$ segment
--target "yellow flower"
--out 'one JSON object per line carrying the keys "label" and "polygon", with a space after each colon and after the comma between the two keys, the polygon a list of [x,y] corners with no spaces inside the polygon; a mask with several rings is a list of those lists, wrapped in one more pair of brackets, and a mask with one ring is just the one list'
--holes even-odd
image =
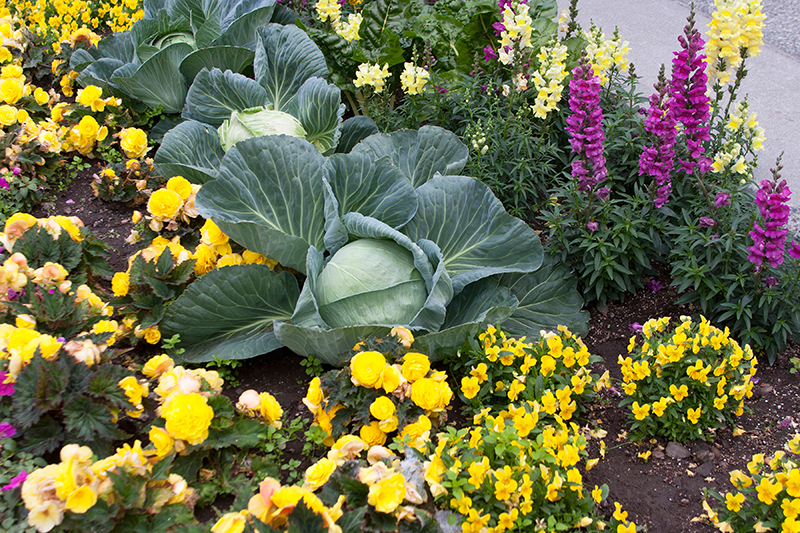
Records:
{"label": "yellow flower", "polygon": [[681,402],[688,394],[688,387],[684,384],[677,388],[673,383],[670,387],[670,394],[674,397],[675,401]]}
{"label": "yellow flower", "polygon": [[779,483],[773,483],[768,477],[764,477],[756,488],[758,495],[758,499],[765,504],[770,505],[774,502],[777,496],[782,491],[782,485]]}
{"label": "yellow flower", "polygon": [[241,533],[244,531],[247,521],[246,511],[234,513],[227,513],[220,518],[211,528],[211,533]]}
{"label": "yellow flower", "polygon": [[166,421],[165,429],[175,438],[185,440],[190,444],[196,445],[202,443],[208,436],[208,429],[214,416],[213,409],[209,406],[205,397],[197,393],[183,394],[179,393],[169,397],[162,407],[161,415]]}
{"label": "yellow flower", "polygon": [[702,413],[702,407],[700,406],[694,409],[689,408],[687,412],[687,417],[692,424],[698,424],[699,418]]}
{"label": "yellow flower", "polygon": [[404,476],[398,472],[394,474],[383,478],[369,488],[368,499],[368,503],[374,507],[378,512],[385,513],[392,513],[397,509],[404,499],[406,495],[406,488]]}
{"label": "yellow flower", "polygon": [[174,362],[167,354],[162,354],[153,357],[145,363],[142,372],[146,377],[153,378],[158,377],[162,374],[171,370],[174,366]]}
{"label": "yellow flower", "polygon": [[82,514],[86,512],[97,503],[97,494],[93,488],[89,485],[82,485],[70,493],[65,502],[65,509],[78,514]]}
{"label": "yellow flower", "polygon": [[734,512],[738,512],[741,508],[741,506],[745,499],[744,495],[740,493],[734,495],[730,493],[726,493],[726,505],[727,509]]}
{"label": "yellow flower", "polygon": [[129,290],[129,276],[127,272],[118,272],[113,275],[112,281],[112,290],[115,297],[123,297],[127,295]]}
{"label": "yellow flower", "polygon": [[592,497],[596,503],[600,503],[602,500],[602,488],[601,488],[596,485],[595,486],[591,493]]}
{"label": "yellow flower", "polygon": [[158,459],[162,458],[170,454],[174,448],[174,439],[172,435],[163,428],[156,426],[151,426],[149,433],[149,439],[156,449],[152,452],[147,452],[152,454]]}
{"label": "yellow flower", "polygon": [[18,102],[23,95],[24,87],[24,80],[17,77],[12,78],[4,78],[0,84],[0,97],[8,104],[12,105]]}
{"label": "yellow flower", "polygon": [[422,378],[412,384],[411,395],[411,400],[417,405],[427,411],[442,411],[449,403],[452,397],[452,391],[446,381],[439,381],[429,378]]}
{"label": "yellow flower", "polygon": [[148,151],[148,141],[146,133],[142,130],[137,128],[126,128],[120,131],[120,146],[127,157],[133,159],[138,159],[143,157]]}
{"label": "yellow flower", "polygon": [[619,524],[617,527],[617,533],[636,533],[636,527],[635,523],[631,522],[630,521],[627,525]]}
{"label": "yellow flower", "polygon": [[153,325],[143,330],[143,336],[145,340],[148,344],[157,344],[161,338],[161,334],[157,326]]}
{"label": "yellow flower", "polygon": [[177,216],[183,204],[183,200],[180,195],[176,192],[167,188],[163,188],[153,192],[148,201],[147,208],[153,217],[160,220],[167,219],[172,219]]}
{"label": "yellow flower", "polygon": [[169,179],[166,185],[166,188],[175,192],[179,194],[184,202],[192,193],[192,186],[190,182],[181,176],[176,176]]}
{"label": "yellow flower", "polygon": [[646,404],[639,406],[638,402],[634,402],[632,406],[632,412],[634,415],[636,420],[644,420],[649,414],[650,409],[650,405]]}
{"label": "yellow flower", "polygon": [[370,412],[377,420],[385,420],[394,416],[396,412],[396,406],[389,397],[381,396],[374,400],[370,406]]}
{"label": "yellow flower", "polygon": [[17,121],[18,110],[14,107],[10,105],[2,105],[0,108],[0,124],[6,126],[14,125]]}
{"label": "yellow flower", "polygon": [[373,421],[368,425],[363,425],[360,430],[360,437],[368,446],[383,445],[386,441],[387,436],[380,427],[380,423],[377,421]]}
{"label": "yellow flower", "polygon": [[414,352],[409,352],[403,357],[402,372],[403,376],[411,383],[413,383],[419,379],[425,377],[430,370],[430,361],[426,355]]}
{"label": "yellow flower", "polygon": [[381,353],[373,351],[367,351],[356,354],[350,361],[351,379],[355,385],[370,388],[380,388],[382,385],[382,374],[387,365],[385,358]]}
{"label": "yellow flower", "polygon": [[480,390],[479,378],[472,376],[462,378],[461,386],[461,390],[464,395],[467,399],[471,399],[475,397]]}
{"label": "yellow flower", "polygon": [[259,394],[259,409],[262,417],[278,429],[282,426],[280,420],[283,414],[283,410],[275,397],[268,393],[263,392]]}
{"label": "yellow flower", "polygon": [[327,458],[323,458],[306,469],[304,479],[304,487],[308,488],[313,491],[316,490],[325,484],[335,470],[336,466],[335,462]]}
{"label": "yellow flower", "polygon": [[96,120],[90,115],[85,115],[80,121],[77,126],[78,133],[84,138],[94,140],[100,131],[100,127]]}
{"label": "yellow flower", "polygon": [[34,91],[33,95],[36,102],[41,106],[46,105],[49,101],[49,97],[48,93],[38,86]]}

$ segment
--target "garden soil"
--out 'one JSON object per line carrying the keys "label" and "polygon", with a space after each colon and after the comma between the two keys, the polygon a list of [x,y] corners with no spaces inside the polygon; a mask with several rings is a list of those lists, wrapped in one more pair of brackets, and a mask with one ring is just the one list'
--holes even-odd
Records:
{"label": "garden soil", "polygon": [[[792,373],[791,357],[800,357],[800,346],[791,343],[771,367],[764,361],[759,366],[753,397],[746,402],[746,411],[737,424],[745,432],[733,437],[732,427],[720,430],[708,442],[696,441],[680,445],[660,439],[635,442],[627,438],[628,413],[617,406],[622,397],[614,388],[602,393],[578,421],[588,430],[605,430],[606,456],[584,476],[584,484],[590,490],[596,485],[608,484],[610,491],[603,510],[609,516],[614,509],[613,502],[619,502],[636,524],[653,533],[710,532],[716,531],[702,516],[703,488],[711,488],[723,492],[730,489],[728,471],[743,468],[754,453],[771,454],[782,448],[788,439],[797,432],[800,419],[800,394],[797,375]],[[621,379],[617,363],[618,355],[625,354],[634,323],[642,324],[652,317],[689,315],[697,312],[693,307],[676,305],[677,293],[671,288],[665,272],[656,279],[664,288],[655,292],[646,288],[622,302],[591,308],[590,332],[584,339],[591,353],[603,357],[595,370],[600,373],[609,370],[613,378]],[[90,184],[98,168],[94,166],[74,181],[69,188],[42,205],[34,214],[41,217],[55,214],[76,216],[111,246],[111,265],[118,271],[127,269],[127,258],[136,251],[136,246],[124,242],[133,227],[131,216],[134,209],[144,210],[144,205],[134,206],[104,202],[94,196]],[[299,356],[285,349],[244,362],[236,373],[237,385],[225,391],[233,399],[249,388],[272,393],[284,408],[284,420],[310,416],[302,402],[309,378]],[[300,452],[305,442],[292,441],[284,452],[284,460],[297,459],[304,461],[300,469],[309,465]],[[590,457],[600,457],[599,438],[589,438]],[[448,416],[450,424],[464,423],[457,404]],[[140,363],[152,354],[152,350],[139,354],[127,354]],[[638,454],[652,452],[646,461]],[[224,513],[224,501],[215,506]],[[214,513],[204,513],[210,519]]]}

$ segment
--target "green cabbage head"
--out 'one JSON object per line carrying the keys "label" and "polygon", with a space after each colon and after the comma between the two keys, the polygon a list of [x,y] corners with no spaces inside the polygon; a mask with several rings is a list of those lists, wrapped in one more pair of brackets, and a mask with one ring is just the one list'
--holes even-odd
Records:
{"label": "green cabbage head", "polygon": [[315,292],[320,314],[327,324],[333,327],[344,327],[356,324],[409,324],[425,303],[427,296],[427,289],[421,273],[416,269],[411,252],[390,240],[376,239],[361,239],[346,245],[336,252],[317,278]]}
{"label": "green cabbage head", "polygon": [[224,151],[226,152],[234,145],[242,140],[265,135],[277,135],[281,134],[303,139],[306,137],[306,131],[301,123],[293,116],[287,113],[270,109],[266,107],[255,107],[240,112],[233,111],[230,118],[224,122],[218,129],[218,134]]}

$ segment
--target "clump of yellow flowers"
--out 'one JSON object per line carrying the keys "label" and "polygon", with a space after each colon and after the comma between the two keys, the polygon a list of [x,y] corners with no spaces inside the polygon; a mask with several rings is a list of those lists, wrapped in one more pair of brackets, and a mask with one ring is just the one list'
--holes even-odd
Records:
{"label": "clump of yellow flowers", "polygon": [[369,86],[373,87],[375,93],[380,93],[384,90],[387,78],[391,77],[386,63],[382,68],[379,64],[369,64],[365,63],[360,65],[356,73],[356,77],[353,83],[356,88],[360,88],[365,86]]}
{"label": "clump of yellow flowers", "polygon": [[642,326],[641,338],[633,336],[628,347],[629,355],[618,359],[623,378],[622,388],[627,397],[621,404],[630,406],[633,422],[631,431],[642,436],[661,436],[678,441],[705,437],[707,431],[724,426],[743,414],[745,398],[751,397],[757,362],[748,344],[743,348],[731,337],[728,329],[719,330],[701,316],[699,323],[684,315],[676,327],[669,327],[670,318],[651,319]]}
{"label": "clump of yellow flowers", "polygon": [[593,24],[588,31],[584,31],[584,37],[587,41],[586,50],[596,76],[600,78],[601,84],[606,84],[609,80],[609,74],[613,72],[627,72],[629,65],[627,57],[629,50],[629,43],[622,40],[617,30],[611,39],[606,39],[601,29]]}
{"label": "clump of yellow flowers", "polygon": [[746,57],[754,57],[760,53],[760,47],[763,43],[762,36],[763,23],[765,16],[761,10],[761,0],[715,0],[716,9],[708,26],[708,41],[705,48],[706,60],[708,64],[707,72],[710,84],[726,85],[730,81]]}
{"label": "clump of yellow flowers", "polygon": [[[724,533],[732,533],[740,531],[778,531],[789,533],[800,531],[800,467],[795,459],[800,452],[800,434],[796,434],[785,446],[785,451],[779,450],[769,457],[762,453],[753,455],[745,471],[737,469],[730,472],[730,482],[734,489],[726,493],[706,491],[704,504],[706,515],[718,530]],[[716,501],[715,510],[707,501],[710,495]]]}
{"label": "clump of yellow flowers", "polygon": [[314,416],[314,421],[328,436],[328,446],[351,430],[369,445],[384,445],[393,434],[398,448],[407,445],[422,450],[428,445],[430,433],[444,417],[453,394],[447,382],[447,373],[432,369],[429,358],[424,354],[408,350],[405,345],[411,346],[413,335],[406,328],[394,328],[394,333],[382,339],[369,339],[359,344],[348,366],[338,371],[331,371],[311,381],[304,403]]}
{"label": "clump of yellow flowers", "polygon": [[563,90],[563,83],[568,73],[565,64],[568,52],[566,45],[554,41],[545,46],[541,47],[537,58],[539,62],[539,68],[533,73],[532,78],[537,95],[534,104],[531,108],[537,118],[545,118],[550,111],[556,110],[561,98]]}
{"label": "clump of yellow flowers", "polygon": [[[478,343],[454,360],[451,367],[454,374],[461,377],[461,394],[469,411],[476,413],[487,407],[502,409],[510,402],[536,402],[535,412],[570,420],[583,403],[608,382],[608,376],[599,377],[590,373],[590,365],[599,359],[591,355],[582,340],[574,335],[564,326],[559,326],[555,332],[542,332],[538,341],[509,337],[503,332],[490,325],[478,338]],[[547,392],[536,395],[537,387]]]}

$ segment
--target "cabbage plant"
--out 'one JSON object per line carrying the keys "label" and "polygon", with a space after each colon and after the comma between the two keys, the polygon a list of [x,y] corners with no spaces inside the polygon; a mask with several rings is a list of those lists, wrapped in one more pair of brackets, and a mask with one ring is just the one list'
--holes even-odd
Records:
{"label": "cabbage plant", "polygon": [[235,72],[245,72],[252,66],[256,52],[256,28],[270,22],[290,24],[297,18],[292,11],[276,4],[275,0],[144,0],[145,16],[125,32],[115,33],[101,40],[95,48],[75,50],[71,59],[71,68],[81,73],[77,80],[82,87],[91,84],[105,88],[117,96],[129,96],[153,108],[161,107],[165,113],[175,114],[182,111],[189,87],[201,69],[214,67]]}
{"label": "cabbage plant", "polygon": [[586,331],[586,314],[580,311],[582,301],[568,272],[552,263],[543,264],[543,250],[536,233],[522,221],[509,215],[489,188],[474,178],[458,175],[466,163],[468,151],[455,135],[435,126],[371,136],[358,143],[350,153],[324,156],[306,140],[280,135],[251,138],[237,143],[221,157],[217,178],[206,183],[195,198],[199,213],[215,221],[226,234],[243,246],[280,262],[280,274],[263,265],[241,265],[218,268],[195,281],[168,309],[161,326],[167,335],[180,332],[186,360],[252,357],[285,346],[302,355],[314,354],[327,364],[343,365],[355,343],[370,335],[385,335],[397,324],[410,328],[416,335],[415,347],[435,359],[461,348],[485,324],[500,324],[512,334],[535,334],[563,323],[575,331]]}
{"label": "cabbage plant", "polygon": [[182,116],[187,119],[166,134],[154,159],[158,172],[167,177],[181,175],[193,182],[202,184],[217,177],[220,162],[226,151],[236,142],[252,137],[268,134],[283,133],[303,138],[310,142],[321,152],[350,148],[355,142],[377,131],[373,122],[365,117],[355,117],[343,123],[344,106],[341,102],[341,92],[334,84],[326,82],[327,68],[322,53],[306,34],[297,27],[269,23],[257,29],[256,53],[253,65],[254,78],[216,68],[200,70],[188,92]]}

